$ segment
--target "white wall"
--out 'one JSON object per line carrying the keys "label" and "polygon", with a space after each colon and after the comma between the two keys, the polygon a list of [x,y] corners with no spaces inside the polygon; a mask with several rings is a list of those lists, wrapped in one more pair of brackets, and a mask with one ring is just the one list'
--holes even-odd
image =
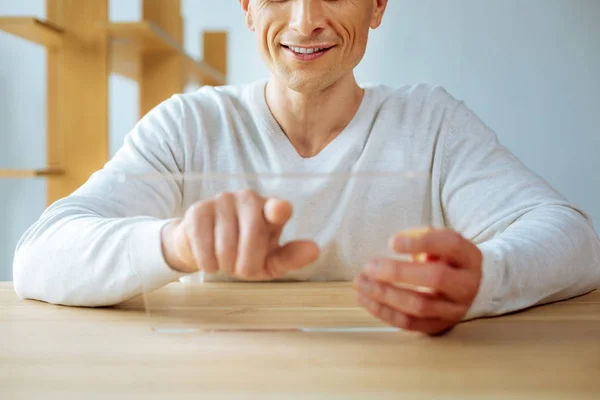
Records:
{"label": "white wall", "polygon": [[[409,82],[430,82],[443,85],[457,97],[466,101],[498,134],[501,140],[527,164],[573,201],[588,211],[600,228],[600,161],[596,154],[600,146],[600,130],[596,117],[600,109],[600,17],[600,0],[391,0],[382,28],[373,32],[366,58],[357,70],[358,80],[384,83],[394,86]],[[0,167],[34,167],[44,165],[45,155],[45,55],[43,49],[0,33]],[[186,23],[185,37],[187,50],[198,57],[201,53],[200,30],[205,29],[229,29],[229,81],[234,84],[247,82],[269,74],[257,54],[253,34],[245,28],[237,0],[183,0],[183,13]],[[22,232],[44,210],[44,181],[0,181],[0,280],[9,279],[13,248]],[[137,120],[137,85],[125,79],[112,77],[110,82],[111,136],[111,153],[121,145],[123,137]],[[44,0],[0,0],[0,15],[29,15],[44,16]],[[138,20],[141,15],[141,0],[117,0],[111,2],[110,16],[114,21]]]}

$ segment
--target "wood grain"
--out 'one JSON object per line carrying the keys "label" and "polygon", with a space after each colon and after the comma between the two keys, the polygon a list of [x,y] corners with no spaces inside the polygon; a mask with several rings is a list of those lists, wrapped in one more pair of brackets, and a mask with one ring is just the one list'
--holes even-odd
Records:
{"label": "wood grain", "polygon": [[[224,76],[226,81],[227,71],[227,65],[228,61],[227,54],[228,49],[227,40],[227,32],[213,31],[215,32],[203,32],[203,60],[207,63],[212,66]],[[225,83],[209,77],[205,82],[206,85],[215,86],[222,85]]]}
{"label": "wood grain", "polygon": [[[38,396],[82,395],[86,398],[117,396],[161,398],[165,396],[188,398],[308,398],[513,399],[597,399],[600,394],[600,295],[596,292],[586,296],[498,318],[473,321],[461,324],[446,336],[434,338],[407,332],[385,333],[302,333],[282,332],[167,335],[151,331],[139,297],[117,307],[97,309],[68,308],[18,299],[9,283],[0,284],[0,364],[4,372],[0,375],[0,386],[9,397],[30,398]],[[196,307],[216,313],[252,307],[281,315],[281,311],[294,310],[296,316],[316,310],[327,311],[327,319],[338,322],[363,312],[356,306],[351,285],[343,283],[256,284],[206,283],[199,290],[177,282],[154,293],[157,304],[168,305],[186,298]]]}
{"label": "wood grain", "polygon": [[222,56],[228,51],[214,46],[220,44],[226,47],[226,32],[215,32],[210,34],[216,38],[209,47],[213,50],[207,53],[210,59],[220,63],[219,70],[204,60],[196,60],[186,53],[182,45],[170,36],[155,23],[150,20],[130,23],[112,23],[107,26],[107,31],[111,39],[111,72],[141,82],[142,78],[141,71],[141,64],[143,55],[153,55],[157,57],[178,56],[183,59],[183,79],[186,84],[193,83],[202,86],[206,80],[222,86],[226,81],[225,73],[226,69],[222,64],[228,60]]}
{"label": "wood grain", "polygon": [[185,63],[184,70],[184,74],[186,81],[186,83],[201,86],[210,83],[216,85],[224,85],[228,82],[226,76],[218,70],[203,60],[196,60],[188,56]]}
{"label": "wood grain", "polygon": [[[47,100],[46,104],[47,132],[47,165],[40,169],[0,170],[0,179],[46,178],[48,182],[46,200],[48,205],[70,194],[88,180],[91,175],[104,166],[109,157],[108,106],[108,78],[110,73],[117,73],[140,83],[140,117],[174,94],[183,92],[187,83],[225,85],[226,50],[209,43],[208,57],[217,63],[217,68],[202,60],[196,60],[185,53],[183,46],[183,21],[180,14],[181,0],[143,0],[143,21],[127,23],[108,23],[108,0],[46,0],[46,20],[30,17],[0,17],[0,30],[46,47],[47,51]],[[217,33],[214,39],[225,46],[224,33]]]}
{"label": "wood grain", "polygon": [[60,48],[63,43],[63,37],[64,29],[60,26],[48,21],[43,21],[39,19],[31,17],[0,17],[0,30],[4,31],[29,41],[45,46],[50,49]]}
{"label": "wood grain", "polygon": [[[185,70],[185,55],[181,52],[166,52],[162,53],[143,53],[141,57],[140,104],[140,117],[144,116],[155,107],[172,96],[183,92],[185,84],[184,74]],[[150,21],[156,25],[172,39],[174,44],[182,47],[183,39],[183,28],[182,19],[180,14],[181,6],[181,0],[144,0],[143,5],[143,20]]]}
{"label": "wood grain", "polygon": [[45,169],[20,170],[16,170],[4,169],[0,170],[0,179],[12,179],[33,178],[53,176],[59,176],[64,174],[63,170],[55,168],[47,168]]}
{"label": "wood grain", "polygon": [[48,54],[48,150],[48,162],[50,166],[64,169],[64,175],[48,177],[48,204],[70,194],[88,180],[91,175],[102,167],[108,161],[109,153],[108,124],[108,113],[109,41],[104,28],[108,20],[108,0],[47,0],[47,19],[65,28],[65,32],[62,50]]}
{"label": "wood grain", "polygon": [[123,23],[112,23],[107,25],[107,32],[114,42],[125,43],[129,44],[131,50],[139,52],[140,54],[155,53],[183,53],[182,44],[173,37],[169,36],[159,25],[151,21],[139,21],[141,22]]}

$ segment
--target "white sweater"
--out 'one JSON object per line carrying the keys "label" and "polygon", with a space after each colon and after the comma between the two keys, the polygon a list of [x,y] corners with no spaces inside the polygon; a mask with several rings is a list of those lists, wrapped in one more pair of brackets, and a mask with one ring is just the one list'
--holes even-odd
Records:
{"label": "white sweater", "polygon": [[[499,144],[494,133],[463,104],[438,87],[422,85],[393,89],[381,86],[368,86],[358,112],[347,128],[318,155],[307,160],[299,156],[269,111],[264,95],[265,80],[248,85],[213,88],[206,87],[194,93],[174,96],[153,110],[135,127],[116,156],[76,192],[50,206],[19,242],[14,259],[14,285],[19,296],[64,305],[95,306],[112,305],[140,294],[142,278],[152,290],[182,277],[167,266],[161,253],[160,230],[170,218],[181,216],[187,207],[199,200],[201,190],[183,178],[137,180],[136,174],[206,172],[319,172],[365,170],[425,170],[430,174],[428,208],[431,225],[452,228],[479,246],[484,256],[482,285],[466,319],[501,314],[582,294],[600,286],[600,242],[588,218]],[[343,264],[349,253],[360,260],[363,255],[349,250],[363,247],[341,239],[327,257],[327,262],[295,274],[295,279],[318,280],[350,279],[358,267]],[[329,199],[317,197],[305,213],[339,228],[333,231],[351,232],[364,228],[364,220],[340,224],[335,215],[325,214]],[[390,219],[382,232],[394,227],[394,219]],[[390,199],[384,192],[378,204]],[[342,214],[352,215],[352,207]]]}

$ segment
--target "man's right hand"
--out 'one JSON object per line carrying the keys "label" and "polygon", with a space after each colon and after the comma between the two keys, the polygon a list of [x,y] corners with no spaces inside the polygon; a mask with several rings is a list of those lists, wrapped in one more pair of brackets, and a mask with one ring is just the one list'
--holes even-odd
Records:
{"label": "man's right hand", "polygon": [[175,221],[165,226],[161,232],[162,248],[166,262],[175,270],[185,273],[192,273],[202,270],[208,273],[222,272],[229,276],[250,281],[262,281],[280,278],[290,271],[300,269],[317,260],[319,255],[319,247],[313,241],[294,241],[281,246],[279,242],[282,231],[292,214],[292,207],[289,202],[274,198],[264,198],[249,189],[238,193],[222,193],[212,200],[199,202],[190,207],[182,220]]}

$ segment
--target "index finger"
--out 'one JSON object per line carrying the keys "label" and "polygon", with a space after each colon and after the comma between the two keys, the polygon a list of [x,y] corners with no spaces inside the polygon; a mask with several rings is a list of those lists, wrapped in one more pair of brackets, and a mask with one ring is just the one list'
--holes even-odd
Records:
{"label": "index finger", "polygon": [[475,245],[454,231],[446,229],[427,229],[429,230],[409,231],[401,232],[390,239],[390,246],[392,250],[398,253],[415,254],[425,253],[439,258],[458,268],[473,269],[478,267],[481,256],[479,251]]}
{"label": "index finger", "polygon": [[273,232],[273,240],[278,241],[286,223],[288,222],[292,215],[292,205],[287,201],[275,197],[271,197],[266,200],[263,209],[265,220],[271,225]]}

